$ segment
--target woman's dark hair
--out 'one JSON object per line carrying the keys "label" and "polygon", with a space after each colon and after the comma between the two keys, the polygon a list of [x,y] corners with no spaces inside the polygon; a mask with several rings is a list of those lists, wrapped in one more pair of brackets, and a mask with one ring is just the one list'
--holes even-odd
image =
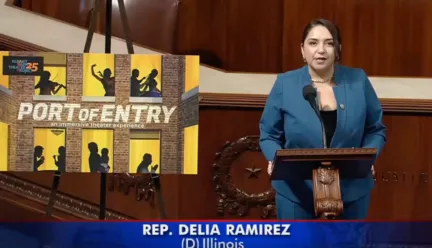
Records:
{"label": "woman's dark hair", "polygon": [[341,59],[341,51],[340,47],[341,43],[341,37],[340,32],[338,27],[328,20],[324,19],[314,19],[316,20],[312,20],[309,24],[308,23],[304,29],[302,37],[302,44],[304,43],[311,29],[317,26],[323,26],[327,28],[331,35],[332,35],[335,49],[335,60],[338,61]]}

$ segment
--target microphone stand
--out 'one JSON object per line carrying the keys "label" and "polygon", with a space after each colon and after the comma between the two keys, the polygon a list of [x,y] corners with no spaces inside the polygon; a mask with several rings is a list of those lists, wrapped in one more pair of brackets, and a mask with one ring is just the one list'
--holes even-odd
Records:
{"label": "microphone stand", "polygon": [[314,107],[315,112],[317,115],[320,121],[321,126],[322,130],[322,134],[323,148],[328,148],[326,136],[326,132],[322,117],[321,117],[318,106],[317,105],[315,109]]}
{"label": "microphone stand", "polygon": [[316,94],[313,95],[311,94],[307,96],[307,99],[313,109],[320,121],[322,132],[323,149],[324,148],[328,148],[326,137],[326,133],[325,128],[323,121],[323,120],[319,111],[319,108],[317,104]]}

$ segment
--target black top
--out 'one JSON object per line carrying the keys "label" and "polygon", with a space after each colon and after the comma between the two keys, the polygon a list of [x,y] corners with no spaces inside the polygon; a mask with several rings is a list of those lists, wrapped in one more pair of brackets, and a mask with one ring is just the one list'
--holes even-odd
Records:
{"label": "black top", "polygon": [[337,110],[333,110],[331,111],[320,111],[320,112],[323,122],[325,128],[326,136],[327,147],[330,147],[330,143],[334,134],[336,128],[337,122]]}

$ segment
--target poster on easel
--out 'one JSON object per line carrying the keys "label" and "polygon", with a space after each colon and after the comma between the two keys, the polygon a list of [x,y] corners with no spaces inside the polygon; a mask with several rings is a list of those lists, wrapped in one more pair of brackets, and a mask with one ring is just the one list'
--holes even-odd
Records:
{"label": "poster on easel", "polygon": [[17,171],[30,172],[49,171],[95,173],[147,173],[170,174],[198,174],[198,169],[199,56],[178,56],[166,55],[75,53],[33,52],[5,51],[0,53],[0,171]]}

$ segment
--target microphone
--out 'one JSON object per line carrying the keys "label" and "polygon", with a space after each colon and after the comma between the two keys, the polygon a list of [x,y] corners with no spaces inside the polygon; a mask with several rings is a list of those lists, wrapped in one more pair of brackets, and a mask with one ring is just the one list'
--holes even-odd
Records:
{"label": "microphone", "polygon": [[317,94],[315,89],[310,85],[308,85],[303,88],[303,96],[309,103],[316,113],[318,110],[318,108],[316,102],[316,98]]}
{"label": "microphone", "polygon": [[309,103],[317,115],[320,121],[321,126],[322,130],[322,135],[323,147],[326,148],[327,148],[327,144],[325,128],[324,124],[317,105],[316,100],[317,93],[315,89],[310,85],[308,85],[303,88],[303,96]]}

